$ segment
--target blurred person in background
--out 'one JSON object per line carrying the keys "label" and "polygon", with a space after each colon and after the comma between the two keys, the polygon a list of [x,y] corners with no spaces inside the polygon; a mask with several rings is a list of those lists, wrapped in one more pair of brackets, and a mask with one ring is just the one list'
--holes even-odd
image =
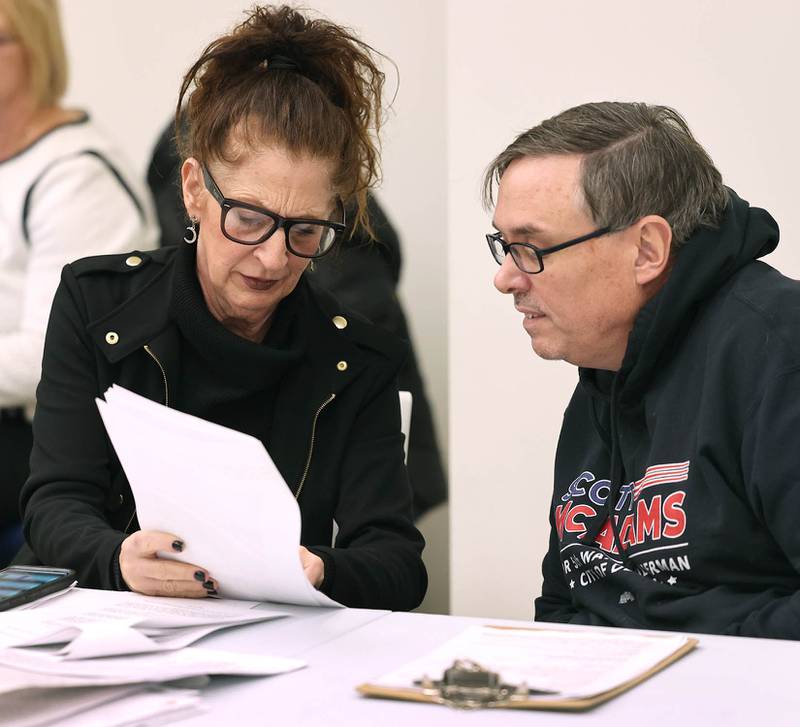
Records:
{"label": "blurred person in background", "polygon": [[66,263],[89,254],[113,253],[133,248],[150,249],[156,245],[157,231],[147,189],[137,180],[117,150],[83,110],[66,109],[60,104],[68,83],[68,67],[55,0],[0,0],[0,565],[5,564],[20,542],[18,498],[27,473],[31,442],[30,418],[33,412],[47,320],[60,272]]}

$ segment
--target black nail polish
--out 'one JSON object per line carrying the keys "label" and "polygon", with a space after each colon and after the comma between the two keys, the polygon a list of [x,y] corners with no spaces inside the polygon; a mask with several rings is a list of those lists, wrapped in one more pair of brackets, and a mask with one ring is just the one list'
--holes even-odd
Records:
{"label": "black nail polish", "polygon": [[184,545],[183,541],[179,540],[174,540],[172,543],[172,549],[178,552],[182,552]]}
{"label": "black nail polish", "polygon": [[212,581],[211,580],[207,580],[203,583],[203,587],[207,590],[210,590],[214,589],[214,585]]}
{"label": "black nail polish", "polygon": [[215,596],[219,594],[218,593],[215,589],[209,589],[211,590],[207,590],[207,595],[211,596]]}
{"label": "black nail polish", "polygon": [[198,581],[202,582],[206,580],[206,577],[204,572],[199,570],[194,572],[194,578]]}

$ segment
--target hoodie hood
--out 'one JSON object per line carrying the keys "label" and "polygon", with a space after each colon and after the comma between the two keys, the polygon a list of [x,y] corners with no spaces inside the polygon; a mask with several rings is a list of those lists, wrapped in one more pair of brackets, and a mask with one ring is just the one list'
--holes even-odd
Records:
{"label": "hoodie hood", "polygon": [[[729,200],[722,223],[718,229],[700,228],[679,248],[673,267],[663,288],[639,312],[630,335],[622,366],[616,376],[615,395],[621,404],[634,402],[645,391],[659,365],[681,341],[700,304],[719,289],[731,276],[748,263],[773,251],[779,242],[779,227],[768,211],[750,205],[729,188]],[[593,395],[607,398],[611,382],[608,373],[589,369],[580,369],[581,384]]]}
{"label": "hoodie hood", "polygon": [[[597,408],[593,406],[596,430],[610,449],[610,490],[606,510],[621,557],[629,565],[628,557],[620,539],[616,519],[610,516],[627,476],[623,463],[618,439],[620,409],[634,405],[640,400],[658,369],[680,345],[701,303],[712,295],[735,273],[750,262],[774,250],[778,243],[779,231],[777,223],[765,210],[752,207],[729,189],[729,200],[722,223],[718,229],[700,228],[680,247],[665,286],[642,309],[635,320],[621,368],[615,373],[582,368],[579,373],[582,387],[593,397],[609,401],[607,418],[598,416]],[[598,518],[586,535],[586,542],[593,542],[606,522],[606,518]]]}

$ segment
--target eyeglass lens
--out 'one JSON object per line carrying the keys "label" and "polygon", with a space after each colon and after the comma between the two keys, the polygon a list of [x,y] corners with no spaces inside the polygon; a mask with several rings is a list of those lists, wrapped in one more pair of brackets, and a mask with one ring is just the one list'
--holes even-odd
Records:
{"label": "eyeglass lens", "polygon": [[[540,260],[533,249],[522,245],[509,244],[509,252],[518,268],[524,272],[537,273],[543,268]],[[496,238],[492,237],[488,237],[490,249],[494,258],[498,264],[502,265],[505,255],[502,243]]]}
{"label": "eyeglass lens", "polygon": [[[244,243],[256,243],[274,230],[277,222],[272,217],[256,211],[238,207],[233,207],[228,211],[224,221],[224,230],[226,234],[235,239]],[[287,235],[287,239],[290,249],[302,255],[316,255],[327,251],[335,241],[336,231],[332,226],[316,223],[295,222],[290,224]]]}

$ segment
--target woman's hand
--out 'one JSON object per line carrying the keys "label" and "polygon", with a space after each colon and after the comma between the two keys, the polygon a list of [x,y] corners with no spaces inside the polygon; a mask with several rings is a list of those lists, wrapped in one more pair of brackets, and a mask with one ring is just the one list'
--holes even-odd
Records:
{"label": "woman's hand", "polygon": [[316,588],[319,588],[324,578],[324,563],[321,558],[311,552],[302,545],[299,549],[301,563],[305,574],[310,583]]}
{"label": "woman's hand", "polygon": [[123,579],[131,590],[147,595],[198,598],[216,594],[216,583],[205,570],[194,565],[157,557],[157,551],[168,551],[181,552],[184,546],[182,541],[174,535],[162,532],[145,530],[134,533],[126,538],[122,543],[119,556],[120,571]]}

